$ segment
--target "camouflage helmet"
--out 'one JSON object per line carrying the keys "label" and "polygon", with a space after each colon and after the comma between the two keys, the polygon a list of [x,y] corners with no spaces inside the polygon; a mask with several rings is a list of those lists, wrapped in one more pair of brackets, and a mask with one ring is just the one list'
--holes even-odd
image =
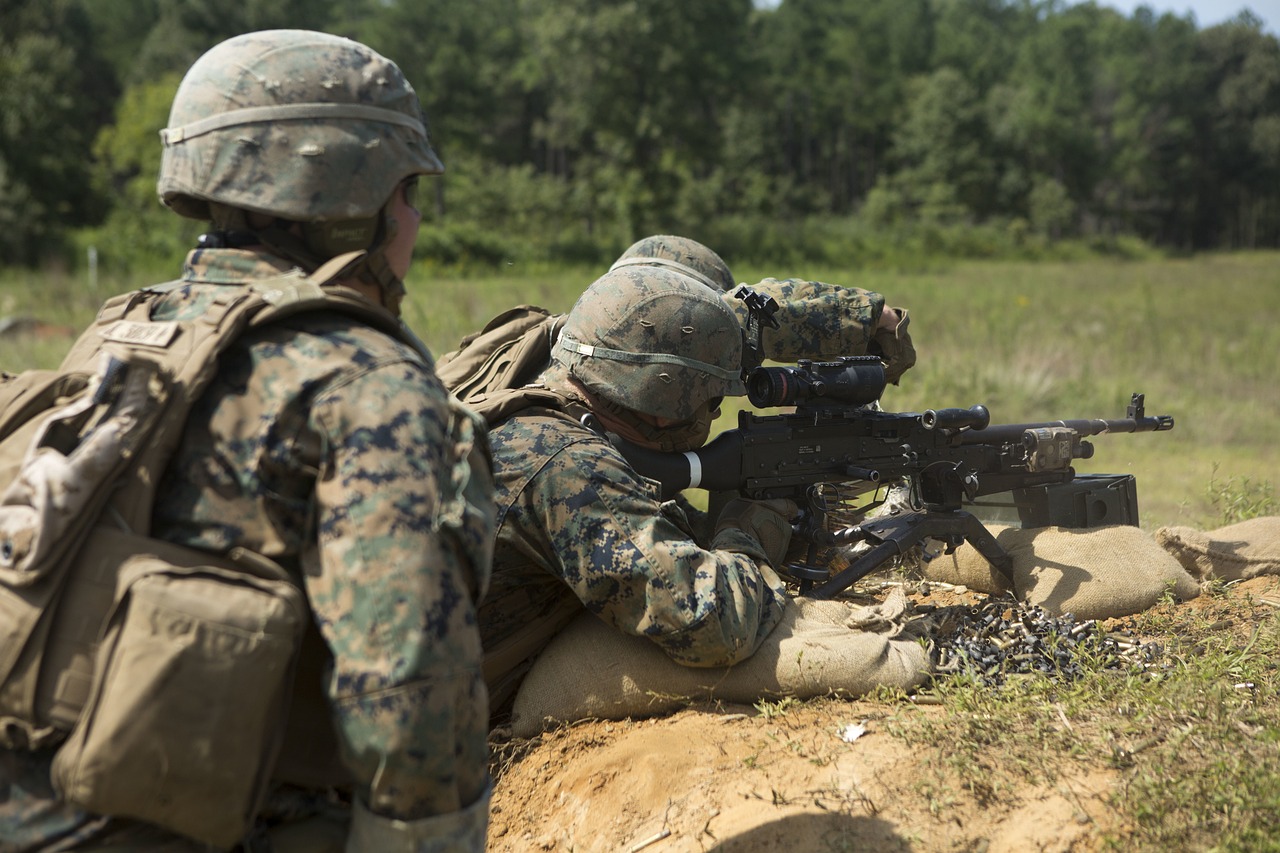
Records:
{"label": "camouflage helmet", "polygon": [[269,30],[232,37],[206,52],[186,73],[174,98],[167,128],[161,131],[164,147],[157,189],[163,202],[184,217],[211,220],[211,203],[299,222],[347,222],[374,218],[407,176],[442,174],[443,167],[431,145],[417,94],[394,63],[356,41],[323,33],[300,30]]}
{"label": "camouflage helmet", "polygon": [[614,263],[610,270],[633,265],[670,267],[690,276],[715,289],[729,293],[736,288],[736,282],[730,268],[718,254],[703,244],[688,238],[669,235],[653,235],[635,242]]}
{"label": "camouflage helmet", "polygon": [[707,403],[721,397],[745,395],[741,374],[742,329],[736,315],[719,295],[691,277],[663,267],[630,266],[609,271],[590,285],[570,311],[551,355],[594,394],[624,409],[679,421],[694,418]]}

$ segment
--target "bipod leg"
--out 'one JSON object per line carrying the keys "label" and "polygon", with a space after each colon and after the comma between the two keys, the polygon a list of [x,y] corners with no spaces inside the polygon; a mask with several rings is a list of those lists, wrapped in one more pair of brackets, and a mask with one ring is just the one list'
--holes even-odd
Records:
{"label": "bipod leg", "polygon": [[998,570],[1012,581],[1012,560],[982,523],[968,512],[956,510],[905,513],[869,520],[850,532],[857,538],[876,543],[873,547],[840,572],[812,590],[802,590],[802,594],[821,599],[831,598],[874,570],[893,556],[900,555],[927,538],[935,538],[948,543],[948,552],[967,539]]}

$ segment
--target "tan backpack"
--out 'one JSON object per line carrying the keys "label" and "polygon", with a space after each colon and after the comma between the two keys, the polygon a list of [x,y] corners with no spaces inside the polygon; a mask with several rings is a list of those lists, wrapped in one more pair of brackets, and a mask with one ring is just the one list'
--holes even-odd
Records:
{"label": "tan backpack", "polygon": [[562,396],[541,388],[527,387],[549,363],[552,348],[567,315],[555,315],[537,306],[521,305],[504,312],[491,320],[481,331],[463,339],[457,350],[446,354],[437,361],[436,370],[444,385],[465,404],[484,418],[491,428],[522,409],[535,404],[557,408],[565,402]]}
{"label": "tan backpack", "polygon": [[296,656],[309,615],[304,596],[281,567],[242,548],[217,556],[149,538],[151,511],[160,478],[179,441],[191,407],[216,372],[218,356],[246,330],[306,311],[339,310],[419,348],[418,341],[389,314],[346,288],[326,286],[352,259],[343,255],[309,277],[297,272],[225,289],[208,309],[194,320],[154,322],[151,306],[179,282],[124,294],[107,302],[56,371],[32,371],[0,378],[0,722],[0,748],[31,749],[61,744],[54,759],[53,779],[64,798],[90,812],[142,819],[217,847],[230,847],[244,836],[262,800],[283,735]]}

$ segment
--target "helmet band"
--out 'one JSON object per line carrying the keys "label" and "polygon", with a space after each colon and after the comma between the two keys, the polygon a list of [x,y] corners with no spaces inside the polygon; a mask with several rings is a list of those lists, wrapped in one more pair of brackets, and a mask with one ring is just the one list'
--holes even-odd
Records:
{"label": "helmet band", "polygon": [[741,381],[740,370],[729,370],[710,363],[666,353],[636,353],[585,344],[572,339],[562,330],[553,349],[553,356],[558,350],[572,353],[588,358],[598,358],[630,364],[669,364],[683,366],[728,382]]}
{"label": "helmet band", "polygon": [[337,103],[306,103],[244,108],[210,116],[182,126],[162,129],[160,135],[165,145],[172,145],[211,132],[233,126],[297,119],[345,119],[366,120],[407,127],[427,136],[422,122],[402,112],[368,105]]}

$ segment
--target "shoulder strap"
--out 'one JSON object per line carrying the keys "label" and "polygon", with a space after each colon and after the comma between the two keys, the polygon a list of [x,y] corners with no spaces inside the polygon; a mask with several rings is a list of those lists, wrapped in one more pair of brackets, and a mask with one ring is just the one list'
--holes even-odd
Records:
{"label": "shoulder strap", "polygon": [[137,534],[149,534],[151,508],[160,478],[180,438],[190,409],[216,373],[218,356],[250,327],[255,328],[309,311],[328,310],[348,314],[407,344],[430,362],[426,348],[396,317],[351,289],[328,284],[350,264],[342,255],[308,276],[296,271],[234,287],[226,287],[198,317],[181,321],[152,321],[152,305],[167,292],[165,287],[143,289],[111,299],[101,309],[94,324],[75,342],[59,372],[83,372],[93,364],[112,359],[124,366],[118,381],[126,381],[125,372],[153,371],[151,408],[163,409],[132,462],[132,474],[122,479],[110,502],[116,521]]}

